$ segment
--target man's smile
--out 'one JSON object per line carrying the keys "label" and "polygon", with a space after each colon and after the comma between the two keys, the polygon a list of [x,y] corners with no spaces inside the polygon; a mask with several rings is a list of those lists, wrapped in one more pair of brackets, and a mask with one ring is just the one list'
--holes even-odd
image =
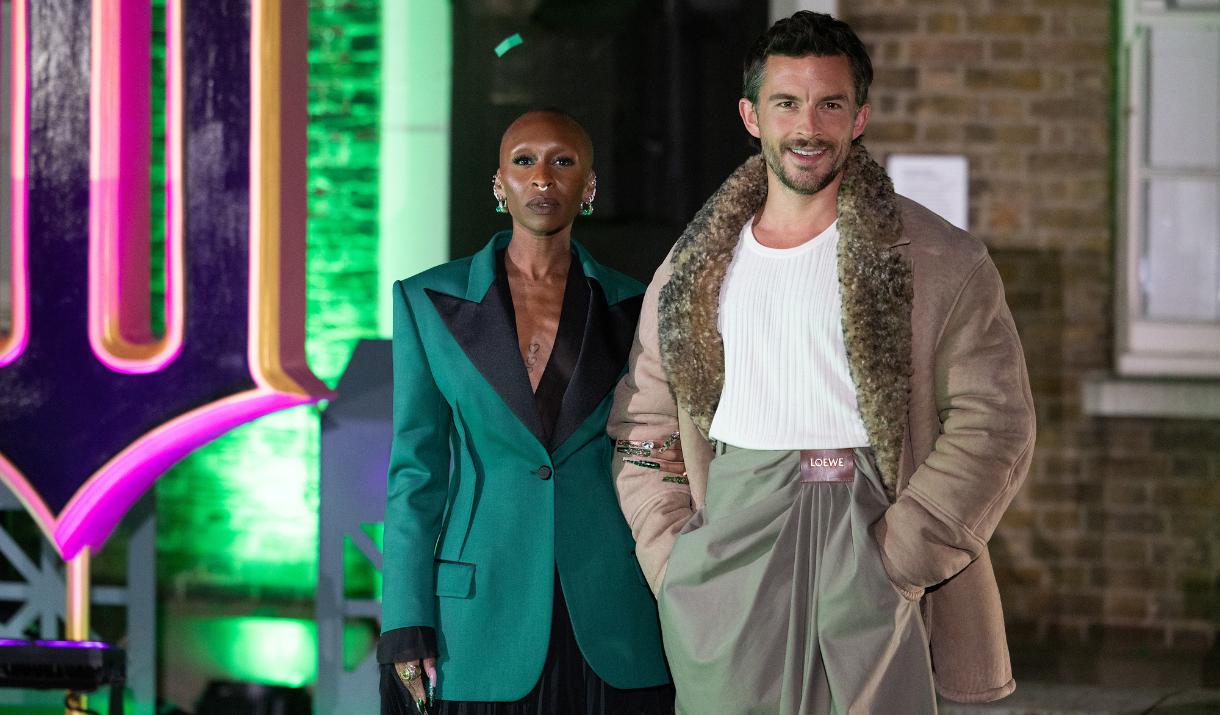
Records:
{"label": "man's smile", "polygon": [[818,165],[823,157],[830,149],[825,143],[817,143],[812,145],[801,143],[794,143],[783,146],[784,153],[790,157],[798,169],[811,169]]}

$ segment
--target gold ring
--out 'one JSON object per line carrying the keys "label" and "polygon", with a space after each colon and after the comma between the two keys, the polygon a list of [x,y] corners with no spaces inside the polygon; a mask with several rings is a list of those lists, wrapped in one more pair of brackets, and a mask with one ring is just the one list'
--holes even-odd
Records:
{"label": "gold ring", "polygon": [[420,667],[412,663],[403,666],[402,670],[400,672],[403,679],[409,683],[410,682],[418,678],[420,674]]}

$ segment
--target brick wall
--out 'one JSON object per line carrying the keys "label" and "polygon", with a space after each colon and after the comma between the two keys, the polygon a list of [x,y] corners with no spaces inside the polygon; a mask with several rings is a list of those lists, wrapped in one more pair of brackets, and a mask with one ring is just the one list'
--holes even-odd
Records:
{"label": "brick wall", "polygon": [[338,381],[357,339],[377,337],[378,174],[380,91],[380,0],[310,0],[309,249],[309,300],[307,354],[313,371],[333,386]]}
{"label": "brick wall", "polygon": [[[1038,677],[1123,682],[1198,682],[1200,656],[1212,646],[1220,612],[1220,422],[1096,418],[1081,414],[1080,383],[1088,372],[1112,367],[1112,243],[1109,195],[1111,4],[1108,0],[841,0],[841,11],[869,47],[877,73],[871,96],[874,113],[864,141],[880,162],[893,152],[963,154],[970,160],[970,230],[991,248],[1024,344],[1038,416],[1038,443],[1030,477],[991,542],[1018,667]],[[1136,666],[1115,666],[1116,658]]]}

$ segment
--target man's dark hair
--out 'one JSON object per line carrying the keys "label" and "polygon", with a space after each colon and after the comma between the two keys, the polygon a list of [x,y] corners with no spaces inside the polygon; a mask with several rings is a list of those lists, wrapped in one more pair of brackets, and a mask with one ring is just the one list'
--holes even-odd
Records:
{"label": "man's dark hair", "polygon": [[796,58],[809,56],[824,57],[844,55],[848,58],[855,86],[855,103],[858,108],[867,102],[868,90],[873,78],[873,68],[866,49],[849,25],[826,14],[800,11],[787,18],[777,21],[753,44],[744,61],[743,84],[743,96],[757,107],[763,82],[767,58],[776,55]]}

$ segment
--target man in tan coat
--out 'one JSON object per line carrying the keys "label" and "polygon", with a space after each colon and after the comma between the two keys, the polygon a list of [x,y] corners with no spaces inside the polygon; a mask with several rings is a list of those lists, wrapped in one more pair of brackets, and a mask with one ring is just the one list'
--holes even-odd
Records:
{"label": "man in tan coat", "polygon": [[[702,208],[656,273],[646,294],[627,376],[618,385],[608,431],[616,443],[614,470],[621,505],[632,530],[642,571],[657,596],[665,645],[682,713],[935,713],[935,693],[964,702],[993,701],[1014,691],[999,595],[987,548],[988,539],[1028,471],[1034,443],[1034,413],[1023,355],[998,274],[981,243],[917,204],[894,194],[891,181],[858,142],[868,122],[867,90],[873,74],[866,51],[847,24],[804,11],[773,25],[747,56],[741,116],[764,150],[737,170]],[[675,436],[680,438],[688,478],[676,478],[652,467]]]}

